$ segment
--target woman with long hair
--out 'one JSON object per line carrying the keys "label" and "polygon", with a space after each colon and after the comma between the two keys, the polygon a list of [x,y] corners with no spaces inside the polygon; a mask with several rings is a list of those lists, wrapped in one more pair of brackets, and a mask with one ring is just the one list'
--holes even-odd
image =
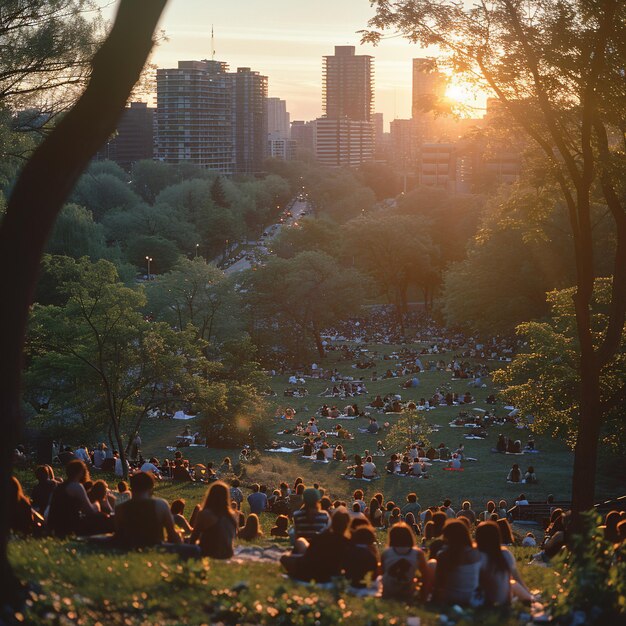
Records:
{"label": "woman with long hair", "polygon": [[487,521],[479,524],[476,531],[476,543],[481,556],[480,579],[480,587],[482,591],[485,606],[508,606],[511,600],[511,596],[514,595],[527,602],[532,601],[532,596],[523,581],[516,567],[515,558],[507,548],[501,545],[500,530],[497,523]]}
{"label": "woman with long hair", "polygon": [[383,597],[405,600],[409,599],[414,595],[416,588],[415,578],[417,570],[421,572],[422,586],[422,594],[424,598],[429,590],[429,572],[423,551],[415,546],[415,537],[410,527],[405,522],[400,522],[390,527],[388,535],[388,546],[383,552],[381,557],[383,592]]}
{"label": "woman with long hair", "polygon": [[374,528],[378,528],[382,527],[383,523],[383,513],[380,506],[378,499],[372,498],[370,502],[368,513],[367,515],[370,522]]}
{"label": "woman with long hair", "polygon": [[84,462],[77,459],[69,462],[65,468],[67,478],[63,483],[57,486],[52,494],[47,521],[47,528],[50,533],[58,537],[63,538],[71,534],[85,534],[87,527],[91,527],[93,519],[99,512],[98,507],[90,502],[84,485],[90,481],[89,471]]}
{"label": "woman with long hair", "polygon": [[240,529],[239,534],[240,539],[250,541],[261,537],[263,533],[260,527],[259,517],[253,513],[246,518],[245,525]]}
{"label": "woman with long hair", "polygon": [[473,547],[468,525],[459,519],[448,519],[445,523],[443,529],[444,544],[437,554],[435,575],[434,594],[436,601],[447,604],[458,604],[462,606],[470,606],[479,604],[478,588],[481,563],[480,553]]}
{"label": "woman with long hair", "polygon": [[497,525],[499,529],[501,545],[506,546],[510,546],[514,545],[514,538],[510,523],[507,518],[497,518]]}
{"label": "woman with long hair", "polygon": [[195,524],[190,539],[190,543],[194,544],[199,541],[202,555],[220,559],[230,559],[233,555],[233,545],[237,532],[238,522],[231,508],[229,487],[223,482],[217,481],[212,484],[207,491],[203,505],[194,520]]}

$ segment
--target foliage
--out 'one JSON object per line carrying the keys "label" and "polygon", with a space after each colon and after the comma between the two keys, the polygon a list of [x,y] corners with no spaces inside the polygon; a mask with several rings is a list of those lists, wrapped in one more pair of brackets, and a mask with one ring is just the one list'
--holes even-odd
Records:
{"label": "foliage", "polygon": [[86,430],[96,425],[101,429],[109,425],[120,451],[124,449],[125,439],[136,431],[147,412],[154,409],[169,411],[183,403],[201,408],[208,392],[207,376],[214,367],[201,356],[201,345],[193,332],[172,330],[167,324],[146,322],[141,312],[146,300],[141,290],[129,288],[120,283],[114,265],[102,259],[93,265],[87,258],[76,261],[67,261],[58,268],[66,277],[59,286],[67,301],[61,305],[36,305],[32,314],[28,338],[29,366],[26,375],[26,396],[40,413],[42,425],[51,420],[61,428],[81,424]]}
{"label": "foliage", "polygon": [[99,12],[94,4],[86,0],[3,0],[0,24],[0,102],[19,108],[33,104],[47,107],[51,111],[66,107],[71,96],[76,94],[88,78],[91,59],[99,42],[101,34],[98,22]]}
{"label": "foliage", "polygon": [[403,454],[411,444],[420,441],[427,447],[432,443],[429,438],[433,431],[433,428],[425,417],[423,411],[404,409],[402,415],[393,424],[389,430],[385,438],[385,444],[388,449],[393,452]]}
{"label": "foliage", "polygon": [[150,257],[150,274],[157,274],[170,271],[178,262],[180,253],[175,243],[170,240],[158,235],[142,235],[140,234],[131,239],[128,244],[126,250],[126,258],[137,267],[147,271],[147,261],[146,257]]}
{"label": "foliage", "polygon": [[93,174],[87,171],[79,180],[72,194],[72,202],[89,209],[93,213],[95,220],[100,221],[107,212],[113,209],[129,209],[139,204],[140,200],[127,185],[114,174],[108,173]]}
{"label": "foliage", "polygon": [[[549,292],[548,299],[551,309],[550,319],[545,322],[530,322],[519,325],[517,333],[526,339],[526,348],[518,354],[507,368],[494,373],[494,381],[506,385],[502,393],[504,398],[519,409],[522,415],[534,416],[533,429],[539,432],[551,431],[553,435],[563,438],[573,445],[577,435],[580,416],[578,360],[579,351],[575,329],[575,317],[573,301],[574,289]],[[624,445],[623,405],[626,400],[626,341],[623,336],[620,349],[615,356],[601,371],[601,398],[604,428],[603,441],[605,445],[622,450]],[[609,306],[612,282],[610,278],[596,280],[593,302],[592,328],[596,344],[600,343],[607,329],[607,310]]]}
{"label": "foliage", "polygon": [[301,219],[290,228],[283,228],[272,242],[271,246],[274,253],[281,258],[292,258],[302,251],[320,251],[335,257],[341,252],[340,234],[337,224],[324,217],[318,218],[306,217]]}
{"label": "foliage", "polygon": [[[367,285],[367,279],[353,268],[344,268],[333,258],[322,252],[300,252],[293,259],[270,258],[265,266],[249,273],[245,280],[246,299],[250,307],[254,323],[275,332],[277,345],[288,343],[291,354],[303,359],[308,341],[313,340],[320,357],[324,356],[320,333],[327,326],[357,313],[362,302]],[[297,334],[285,333],[286,328],[293,328]]]}
{"label": "foliage", "polygon": [[556,559],[555,567],[560,571],[557,591],[552,597],[551,608],[558,624],[584,623],[590,626],[620,621],[623,617],[626,609],[626,543],[622,542],[619,547],[615,547],[604,539],[600,516],[593,512],[585,514],[581,533],[573,536],[569,548]]}
{"label": "foliage", "polygon": [[107,249],[102,225],[95,222],[90,212],[84,208],[74,204],[68,204],[63,209],[56,221],[53,231],[46,247],[46,252],[53,255],[66,255],[75,258],[87,256],[93,260],[109,257],[110,253]]}
{"label": "foliage", "polygon": [[438,280],[437,261],[438,255],[430,237],[426,223],[421,218],[399,215],[390,215],[379,212],[351,220],[342,227],[344,258],[353,260],[358,268],[369,274],[390,303],[395,304],[399,313],[407,311],[407,292],[410,285],[415,285],[425,289],[434,286]]}
{"label": "foliage", "polygon": [[163,274],[150,284],[147,291],[150,315],[155,315],[156,319],[166,321],[171,325],[184,330],[191,325],[198,338],[207,343],[209,350],[213,342],[218,343],[231,336],[238,330],[237,318],[235,314],[236,300],[232,284],[226,280],[223,272],[200,257],[189,260],[181,257],[173,269]]}

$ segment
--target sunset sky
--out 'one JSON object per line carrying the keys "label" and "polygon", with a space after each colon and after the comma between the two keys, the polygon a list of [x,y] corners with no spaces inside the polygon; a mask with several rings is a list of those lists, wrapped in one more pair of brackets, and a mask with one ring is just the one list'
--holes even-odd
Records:
{"label": "sunset sky", "polygon": [[[317,0],[313,2],[295,2],[291,0],[169,0],[161,25],[168,39],[155,50],[153,61],[159,67],[175,67],[178,60],[197,60],[211,57],[211,25],[214,24],[216,59],[227,62],[231,68],[249,67],[269,76],[269,95],[285,99],[292,119],[312,119],[320,115],[322,110],[322,55],[333,54],[335,45],[356,45],[358,53],[375,56],[375,110],[384,113],[386,128],[390,119],[410,117],[411,77],[411,59],[420,56],[435,56],[435,51],[425,51],[399,37],[384,40],[378,47],[360,46],[357,31],[365,28],[373,12],[368,0]],[[114,4],[105,9],[105,15],[112,16]]]}

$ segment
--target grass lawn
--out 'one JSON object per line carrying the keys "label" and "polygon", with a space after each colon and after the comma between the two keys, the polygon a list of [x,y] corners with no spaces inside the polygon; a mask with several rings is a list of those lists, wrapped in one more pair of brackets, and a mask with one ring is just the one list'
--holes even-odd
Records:
{"label": "grass lawn", "polygon": [[[30,624],[344,624],[405,624],[408,616],[420,616],[422,625],[438,624],[440,608],[420,605],[412,606],[373,598],[360,600],[344,593],[341,589],[325,590],[297,585],[284,577],[277,562],[219,562],[206,559],[184,565],[175,556],[154,551],[128,554],[100,550],[83,542],[43,540],[13,540],[10,545],[11,560],[21,578],[38,584],[22,620]],[[362,488],[368,498],[378,491],[400,504],[409,492],[416,491],[423,506],[439,503],[448,496],[456,508],[466,497],[473,501],[475,510],[482,511],[487,499],[506,499],[510,504],[523,490],[530,500],[542,500],[551,492],[558,500],[571,498],[572,455],[563,442],[546,435],[536,437],[537,454],[514,456],[491,453],[499,431],[525,442],[528,432],[511,426],[491,428],[487,440],[463,440],[466,429],[447,426],[458,413],[460,407],[439,407],[427,413],[427,420],[442,427],[432,438],[433,445],[444,441],[451,449],[464,442],[466,454],[479,460],[465,463],[463,472],[444,472],[443,464],[433,463],[428,480],[385,475],[375,482],[341,480],[346,463],[317,464],[298,455],[261,452],[261,463],[247,465],[243,483],[265,482],[271,490],[282,480],[292,483],[300,475],[308,485],[318,481],[333,497],[348,500],[353,489]],[[438,385],[463,394],[468,387],[464,381],[451,381],[451,373],[425,372],[419,376],[422,385],[415,390],[400,390],[400,379],[369,382],[369,372],[353,369],[350,362],[339,360],[340,352],[332,352],[323,367],[338,367],[345,376],[365,376],[369,394],[353,399],[362,407],[378,394],[401,393],[404,400],[430,396]],[[278,396],[269,400],[273,409],[289,406],[297,409],[296,421],[309,419],[324,402],[342,407],[349,402],[316,397],[329,383],[308,378],[309,396],[301,399],[283,398],[283,390],[289,386],[287,376],[277,376],[270,381]],[[187,423],[194,431],[194,421],[147,420],[142,427],[143,456],[173,457],[167,450]],[[545,600],[556,590],[557,574],[551,569],[525,565],[532,549],[514,548],[519,569],[531,589],[541,590]],[[619,460],[603,456],[598,483],[598,499],[618,495],[626,480]],[[350,421],[320,420],[320,427],[331,429],[339,422],[356,436],[344,445],[349,456],[375,447],[377,439],[384,439],[384,431],[375,436],[358,433],[357,427],[368,424],[363,418]],[[174,484],[164,481],[157,486],[157,495],[170,500],[181,497],[187,500],[187,515],[205,493],[205,484]],[[237,460],[239,451],[192,447],[183,450],[191,462],[221,461],[226,454]],[[536,485],[508,485],[505,478],[512,464],[517,462],[525,472],[527,465],[534,465],[539,481]],[[517,614],[504,615],[492,612],[467,615],[464,623],[518,624]],[[478,402],[466,408],[488,408],[484,401],[494,388],[486,377],[487,388],[471,389]],[[289,423],[276,417],[271,428],[276,441],[290,441],[294,437],[277,435]],[[264,538],[255,543],[262,549],[272,545],[287,549],[287,543]],[[26,490],[30,491],[33,480],[30,470],[17,472]],[[275,516],[265,513],[260,517],[266,536]],[[380,415],[379,422],[392,421],[398,417]],[[391,352],[395,346],[376,346],[377,350]],[[107,476],[110,486],[115,486],[115,476]],[[382,471],[385,458],[375,459]],[[385,544],[385,534],[380,532],[379,544]]]}

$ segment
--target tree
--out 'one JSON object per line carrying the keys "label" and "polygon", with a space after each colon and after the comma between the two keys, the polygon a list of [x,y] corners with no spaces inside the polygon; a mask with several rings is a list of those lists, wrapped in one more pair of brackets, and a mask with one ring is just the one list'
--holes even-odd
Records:
{"label": "tree", "polygon": [[206,343],[209,348],[216,339],[223,339],[232,333],[236,326],[237,318],[234,314],[234,296],[232,284],[226,280],[224,273],[215,266],[207,263],[203,258],[189,259],[181,258],[172,270],[159,276],[148,288],[149,313],[179,329],[193,328],[198,338]]}
{"label": "tree", "polygon": [[174,331],[167,323],[149,323],[144,317],[145,295],[137,288],[131,289],[120,283],[114,265],[104,260],[93,263],[85,258],[73,262],[75,267],[66,267],[66,276],[73,276],[60,284],[59,290],[65,299],[64,305],[35,305],[29,331],[29,366],[27,376],[27,395],[31,400],[45,396],[47,409],[45,415],[54,417],[56,422],[79,422],[88,427],[107,428],[124,464],[124,452],[148,411],[156,409],[168,410],[183,403],[200,407],[208,396],[206,375],[215,368],[202,357],[202,344],[193,330]]}
{"label": "tree", "polygon": [[90,212],[82,207],[74,204],[68,204],[63,209],[58,218],[46,247],[46,252],[55,255],[66,255],[76,258],[87,256],[94,260],[106,257],[108,253],[105,240],[103,227],[95,222]]}
{"label": "tree", "polygon": [[411,444],[421,441],[427,448],[430,444],[429,436],[433,433],[433,428],[425,417],[424,411],[411,410],[405,409],[400,417],[394,422],[385,438],[386,447],[393,452],[403,454]]}
{"label": "tree", "polygon": [[332,256],[337,256],[341,251],[341,243],[338,225],[324,217],[318,218],[306,217],[301,219],[290,227],[282,227],[277,237],[272,240],[271,245],[273,252],[278,256],[284,258],[292,258],[302,251],[321,251]]}
{"label": "tree", "polygon": [[[531,427],[535,432],[550,432],[555,437],[565,440],[571,447],[575,447],[578,434],[578,416],[580,412],[580,380],[578,370],[578,356],[579,352],[573,297],[574,288],[549,292],[548,298],[552,314],[546,322],[528,322],[518,326],[517,332],[525,341],[526,346],[513,360],[508,368],[494,373],[494,380],[506,386],[502,393],[503,397],[515,405],[523,416],[533,416]],[[600,373],[601,407],[605,417],[601,434],[603,445],[623,454],[626,447],[624,436],[626,424],[623,417],[623,409],[626,403],[626,337],[623,336],[619,349],[610,362],[603,367]],[[611,296],[611,279],[596,279],[592,302],[592,330],[596,347],[600,344],[607,330]]]}
{"label": "tree", "polygon": [[[623,140],[626,123],[626,85],[622,77],[626,58],[626,4],[618,0],[606,0],[599,3],[586,0],[566,0],[559,2],[499,0],[489,3],[461,5],[454,1],[424,0],[397,1],[375,0],[376,15],[369,24],[374,29],[393,28],[418,44],[439,47],[454,72],[498,99],[512,124],[532,140],[543,153],[547,169],[558,186],[569,221],[575,251],[576,273],[575,305],[580,396],[573,478],[573,511],[577,513],[593,506],[599,436],[606,417],[602,412],[600,376],[603,367],[610,363],[620,346],[626,312],[626,214],[623,191],[624,153],[613,140],[614,133]],[[606,333],[598,346],[593,340],[591,307],[595,272],[591,212],[595,193],[603,199],[613,220],[616,245],[611,273],[613,277]],[[380,41],[380,31],[365,33],[366,41]]]}
{"label": "tree", "polygon": [[90,209],[98,222],[110,211],[114,209],[120,209],[127,210],[139,204],[141,199],[129,188],[128,184],[113,174],[109,173],[92,174],[88,171],[81,177],[72,194],[72,202]]}
{"label": "tree", "polygon": [[150,257],[150,274],[158,274],[170,271],[177,264],[180,254],[180,252],[175,243],[158,235],[138,235],[129,240],[126,250],[126,256],[127,260],[138,268],[147,269],[147,257]]}
{"label": "tree", "polygon": [[134,163],[132,167],[131,176],[131,189],[137,194],[146,202],[153,204],[160,192],[170,186],[180,182],[180,175],[177,168],[170,164],[158,161],[148,160],[142,160]]}
{"label": "tree", "polygon": [[[290,259],[270,258],[265,266],[249,272],[244,284],[249,305],[255,318],[266,327],[279,333],[282,337],[282,344],[289,340],[297,358],[304,358],[304,347],[312,340],[320,358],[326,357],[320,333],[326,326],[356,314],[360,308],[367,286],[367,279],[353,268],[344,268],[333,258],[323,252],[303,252]],[[288,333],[287,328],[294,328],[295,336]]]}
{"label": "tree", "polygon": [[76,95],[87,81],[93,55],[100,42],[101,35],[98,26],[99,13],[93,4],[85,0],[4,0],[0,17],[0,102],[19,109],[33,102],[39,107],[45,104],[51,112],[60,107],[65,108],[72,101],[67,97],[73,90]]}
{"label": "tree", "polygon": [[424,301],[427,308],[434,284],[438,282],[438,274],[436,270],[437,252],[432,244],[426,223],[418,218],[406,216],[390,215],[381,212],[353,219],[345,224],[342,229],[345,259],[351,259],[361,269],[369,274],[389,301],[395,305],[399,321],[403,325],[402,316],[407,310],[408,301],[407,296],[409,286],[413,284],[422,288],[424,292]]}
{"label": "tree", "polygon": [[153,33],[166,1],[154,0],[148,4],[130,0],[121,0],[112,29],[92,60],[89,84],[75,105],[38,147],[23,168],[13,189],[0,230],[0,278],[7,295],[0,304],[0,351],[3,357],[0,363],[0,426],[4,435],[0,447],[0,498],[3,513],[0,517],[0,577],[4,583],[0,589],[0,606],[9,603],[16,607],[21,602],[20,587],[7,558],[8,514],[9,486],[13,455],[20,423],[22,353],[28,313],[32,300],[43,250],[56,218],[80,175],[98,149],[114,131],[127,99],[153,45]]}

